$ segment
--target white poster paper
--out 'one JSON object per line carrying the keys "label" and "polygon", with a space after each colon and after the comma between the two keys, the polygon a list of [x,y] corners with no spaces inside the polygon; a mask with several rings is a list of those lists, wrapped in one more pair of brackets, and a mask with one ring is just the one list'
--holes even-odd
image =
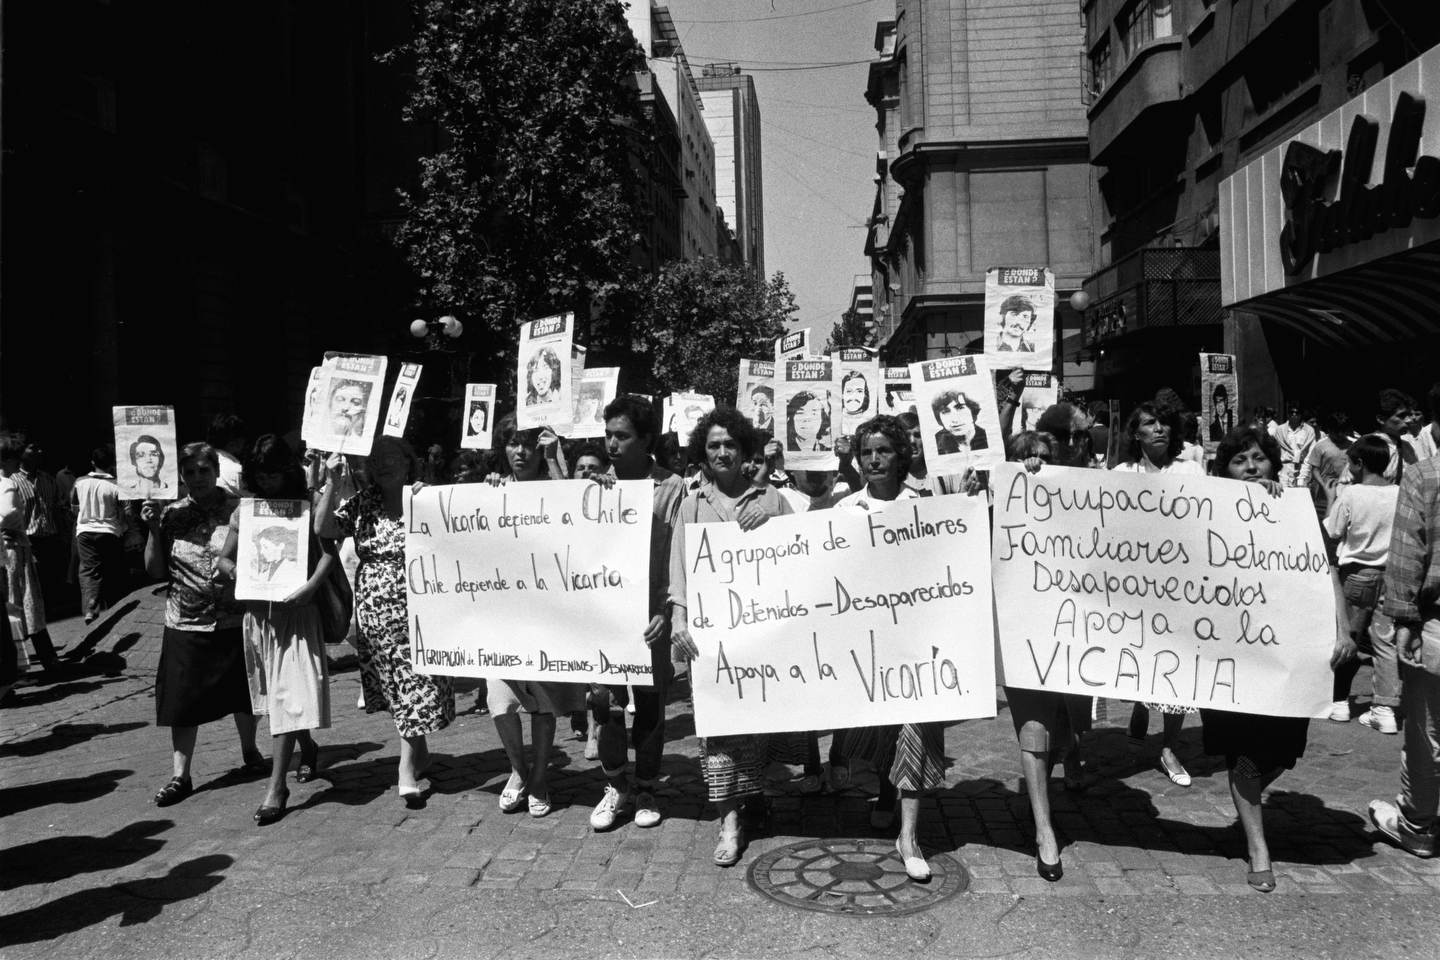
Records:
{"label": "white poster paper", "polygon": [[784,445],[786,470],[838,470],[838,459],[834,451],[836,429],[839,424],[838,381],[838,362],[827,358],[788,359],[777,368],[777,409],[784,419],[777,437]]}
{"label": "white poster paper", "polygon": [[810,331],[807,326],[798,330],[783,335],[774,340],[774,361],[777,367],[785,360],[795,358],[808,356],[811,352],[810,347]]}
{"label": "white poster paper", "polygon": [[306,584],[308,578],[310,523],[310,504],[306,501],[243,498],[240,502],[236,566],[235,595],[237,600],[282,601]]}
{"label": "white poster paper", "polygon": [[984,353],[994,369],[1052,370],[1055,302],[1054,277],[1048,268],[1007,268],[990,268],[986,274],[984,326]]}
{"label": "white poster paper", "polygon": [[756,428],[774,433],[774,385],[775,367],[773,361],[741,359],[739,363],[739,369],[736,406],[738,411],[751,420]]}
{"label": "white poster paper", "polygon": [[701,419],[715,408],[713,397],[709,395],[690,392],[669,394],[663,402],[662,411],[663,432],[676,433],[683,448],[689,437]]}
{"label": "white poster paper", "polygon": [[1282,499],[1270,496],[1259,485],[1203,476],[1139,475],[1046,466],[1034,476],[1012,462],[994,469],[994,580],[1005,682],[1017,687],[1281,716],[1314,717],[1329,711],[1336,609],[1328,562],[1310,498],[1304,490],[1286,490]]}
{"label": "white poster paper", "polygon": [[880,412],[894,417],[906,411],[914,411],[915,403],[909,367],[885,367],[883,371],[884,385],[884,395]]}
{"label": "white poster paper", "polygon": [[1017,416],[1016,431],[1034,430],[1039,419],[1048,408],[1058,402],[1059,389],[1057,380],[1050,372],[1025,372]]}
{"label": "white poster paper", "polygon": [[701,653],[690,670],[699,736],[777,731],[815,730],[995,716],[994,657],[986,500],[982,497],[946,496],[896,501],[880,511],[830,510],[770,519],[762,528],[744,534],[735,523],[689,525],[684,530],[690,629]]}
{"label": "white poster paper", "polygon": [[302,429],[303,438],[309,446],[320,450],[365,456],[369,454],[380,417],[381,393],[388,360],[383,356],[327,353],[307,397],[307,416]]}
{"label": "white poster paper", "polygon": [[495,678],[642,684],[651,684],[651,658],[642,636],[649,621],[649,563],[653,481],[618,481],[610,488],[588,481],[540,481],[492,486],[481,483],[429,487],[407,498],[405,560],[413,664],[422,673]]}
{"label": "white poster paper", "polygon": [[882,385],[879,361],[871,352],[860,348],[844,348],[832,357],[840,362],[841,433],[851,436],[860,425],[880,412],[880,404]]}
{"label": "white poster paper", "polygon": [[1004,460],[1003,442],[991,372],[986,358],[976,355],[961,355],[914,363],[910,366],[927,467],[931,474],[961,474],[968,468],[984,470]]}
{"label": "white poster paper", "polygon": [[572,351],[574,328],[574,314],[566,313],[522,323],[519,343],[517,381],[518,385],[517,428],[527,429],[569,424],[573,415],[573,374]]}
{"label": "white poster paper", "polygon": [[617,396],[620,368],[616,367],[586,368],[575,382],[572,419],[564,435],[570,438],[603,438],[605,434],[604,408]]}
{"label": "white poster paper", "polygon": [[421,363],[403,363],[388,404],[385,422],[382,432],[384,436],[403,437],[417,389],[422,369]]}
{"label": "white poster paper", "polygon": [[117,468],[117,482],[122,500],[173,500],[179,497],[178,451],[173,407],[140,405],[136,406],[116,406],[112,408]]}
{"label": "white poster paper", "polygon": [[1201,415],[1200,426],[1207,456],[1213,456],[1218,443],[1236,427],[1236,411],[1239,407],[1238,385],[1234,355],[1200,353],[1201,384]]}
{"label": "white poster paper", "polygon": [[461,448],[487,450],[492,446],[496,394],[497,388],[495,384],[468,383],[466,387],[464,414],[460,442]]}

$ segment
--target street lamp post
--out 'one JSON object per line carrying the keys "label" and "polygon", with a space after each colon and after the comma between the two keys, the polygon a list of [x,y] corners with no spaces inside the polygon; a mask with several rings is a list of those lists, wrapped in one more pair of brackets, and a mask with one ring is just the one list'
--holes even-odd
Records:
{"label": "street lamp post", "polygon": [[456,339],[463,333],[463,323],[453,315],[445,315],[435,320],[415,319],[410,325],[409,329],[412,336],[425,340],[428,350],[446,350],[445,338]]}

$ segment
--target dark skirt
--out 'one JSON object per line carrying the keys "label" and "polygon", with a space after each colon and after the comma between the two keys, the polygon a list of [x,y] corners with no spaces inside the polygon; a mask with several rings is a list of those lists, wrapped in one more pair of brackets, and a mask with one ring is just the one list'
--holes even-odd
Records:
{"label": "dark skirt", "polygon": [[246,676],[242,627],[237,627],[210,632],[182,630],[166,627],[163,636],[163,645],[157,673],[156,696],[157,726],[181,727],[196,726],[237,713],[251,714],[251,703]]}
{"label": "dark skirt", "polygon": [[1206,754],[1225,756],[1227,769],[1233,768],[1240,757],[1247,757],[1259,770],[1292,769],[1303,755],[1307,745],[1309,719],[1305,718],[1277,717],[1208,709],[1200,709],[1203,728],[1203,746]]}

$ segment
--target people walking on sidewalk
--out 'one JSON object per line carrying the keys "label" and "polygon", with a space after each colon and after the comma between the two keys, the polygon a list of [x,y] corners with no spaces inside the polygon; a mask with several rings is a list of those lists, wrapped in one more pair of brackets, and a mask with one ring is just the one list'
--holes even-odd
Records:
{"label": "people walking on sidewalk", "polygon": [[126,517],[115,475],[115,457],[113,445],[106,444],[96,448],[91,455],[91,471],[77,480],[72,492],[72,505],[76,518],[75,542],[78,560],[78,574],[84,622],[89,625],[127,593],[127,571],[124,550]]}
{"label": "people walking on sidewalk", "polygon": [[168,584],[164,637],[156,684],[157,726],[171,728],[172,777],[153,798],[159,807],[178,803],[194,792],[191,765],[199,725],[233,714],[239,740],[246,772],[264,773],[264,759],[255,746],[256,723],[246,682],[241,607],[234,601],[234,564],[222,558],[237,500],[218,488],[219,460],[213,448],[203,443],[190,443],[181,450],[179,468],[188,496],[168,506],[149,500],[142,506],[142,519],[149,531],[144,555],[148,574]]}
{"label": "people walking on sidewalk", "polygon": [[15,641],[18,673],[23,673],[30,665],[24,644],[27,638],[48,675],[58,675],[61,665],[48,632],[44,594],[29,532],[37,526],[36,513],[41,507],[34,485],[21,471],[21,459],[27,444],[22,435],[8,434],[0,436],[0,545],[4,552],[4,563],[8,587],[8,603],[16,618]]}
{"label": "people walking on sidewalk", "polygon": [[1400,791],[1394,803],[1377,799],[1369,805],[1369,818],[1382,833],[1406,851],[1421,857],[1434,857],[1440,832],[1440,458],[1432,457],[1408,469],[1399,490],[1385,578],[1384,613],[1393,619],[1400,669],[1404,723],[1401,758]]}
{"label": "people walking on sidewalk", "polygon": [[426,799],[420,783],[429,762],[428,735],[443,729],[453,721],[455,708],[451,677],[418,673],[412,665],[404,571],[404,498],[407,488],[418,479],[419,462],[409,443],[400,438],[376,437],[367,463],[371,486],[356,492],[341,456],[332,457],[327,482],[316,506],[316,531],[328,541],[323,550],[333,554],[339,541],[351,536],[360,562],[356,575],[355,614],[358,623],[357,642],[364,708],[368,712],[389,711],[401,739],[397,792],[407,807],[422,808]]}
{"label": "people walking on sidewalk", "polygon": [[[313,781],[319,769],[319,748],[310,731],[330,727],[330,698],[328,664],[316,595],[338,561],[331,541],[325,546],[311,531],[307,582],[282,601],[246,601],[243,625],[248,674],[253,712],[267,716],[273,743],[271,777],[263,800],[253,817],[262,826],[278,821],[286,812],[289,791],[284,781],[297,743],[301,752],[296,782]],[[242,487],[264,499],[307,500],[304,476],[293,453],[280,437],[268,433],[257,440],[242,467]],[[237,509],[223,556],[233,563],[238,552],[240,515]]]}

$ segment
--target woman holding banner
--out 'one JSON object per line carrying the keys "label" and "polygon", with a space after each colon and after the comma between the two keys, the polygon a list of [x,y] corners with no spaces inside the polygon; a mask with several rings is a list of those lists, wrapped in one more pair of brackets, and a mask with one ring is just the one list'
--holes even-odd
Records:
{"label": "woman holding banner", "polygon": [[[1121,440],[1121,461],[1111,468],[1116,471],[1147,474],[1204,475],[1203,467],[1194,460],[1179,458],[1185,444],[1182,416],[1177,408],[1144,401],[1132,411]],[[1191,777],[1176,755],[1185,714],[1195,712],[1194,708],[1135,703],[1129,725],[1129,735],[1133,742],[1142,743],[1148,733],[1149,707],[1161,710],[1163,717],[1163,735],[1160,762],[1163,771],[1172,782],[1181,787],[1191,786]]]}
{"label": "woman holding banner", "polygon": [[[1264,792],[1284,770],[1293,768],[1306,749],[1309,721],[1304,718],[1267,716],[1201,708],[1205,753],[1225,756],[1231,795],[1246,839],[1249,859],[1248,884],[1261,893],[1275,890],[1275,881],[1263,825],[1261,801]],[[1211,470],[1216,476],[1260,484],[1272,495],[1280,496],[1281,451],[1278,442],[1265,431],[1250,425],[1233,430],[1218,446]]]}
{"label": "woman holding banner", "polygon": [[[524,802],[531,817],[540,818],[551,812],[548,770],[555,739],[557,714],[566,716],[585,709],[586,686],[573,683],[487,678],[487,705],[512,770],[497,803],[502,813],[516,812]],[[500,472],[488,478],[491,483],[523,482],[546,479],[546,451],[558,451],[558,439],[551,430],[519,430],[514,413],[503,416],[496,424],[494,458]],[[527,764],[521,713],[530,714],[534,761]]]}
{"label": "woman holding banner", "polygon": [[[674,654],[691,661],[701,654],[689,630],[684,528],[695,523],[738,522],[744,530],[754,529],[769,518],[793,512],[773,486],[754,487],[745,468],[761,444],[750,421],[733,409],[718,407],[702,417],[689,438],[690,459],[701,464],[705,482],[688,492],[680,508],[671,548],[670,579]],[[702,774],[711,800],[719,810],[720,834],[713,858],[717,866],[728,867],[738,863],[745,844],[738,806],[744,797],[762,794],[764,769],[770,757],[770,736],[755,734],[703,738],[700,743]]]}
{"label": "woman holding banner", "polygon": [[[847,759],[840,769],[848,769],[848,760],[859,758],[869,760],[880,775],[881,787],[872,824],[888,825],[899,791],[900,827],[896,848],[911,879],[927,882],[932,874],[918,842],[918,823],[921,792],[943,787],[945,770],[944,727],[942,723],[922,723],[897,726],[853,728],[836,732],[839,742],[832,750],[832,778],[836,778],[834,761],[838,755]],[[860,425],[854,439],[859,470],[866,486],[838,502],[835,510],[881,511],[891,501],[916,498],[919,494],[904,483],[911,467],[911,433],[899,419],[881,414]]]}
{"label": "woman holding banner", "polygon": [[427,735],[445,728],[454,719],[454,699],[451,678],[418,673],[412,666],[404,567],[404,499],[406,488],[418,479],[419,463],[412,447],[404,439],[382,436],[375,439],[368,462],[370,486],[336,505],[349,478],[333,470],[316,506],[315,525],[321,536],[332,538],[322,546],[330,554],[341,540],[352,536],[359,561],[355,584],[356,639],[365,712],[390,711],[401,740],[397,792],[406,806],[415,810],[426,805],[420,782],[429,761]]}

